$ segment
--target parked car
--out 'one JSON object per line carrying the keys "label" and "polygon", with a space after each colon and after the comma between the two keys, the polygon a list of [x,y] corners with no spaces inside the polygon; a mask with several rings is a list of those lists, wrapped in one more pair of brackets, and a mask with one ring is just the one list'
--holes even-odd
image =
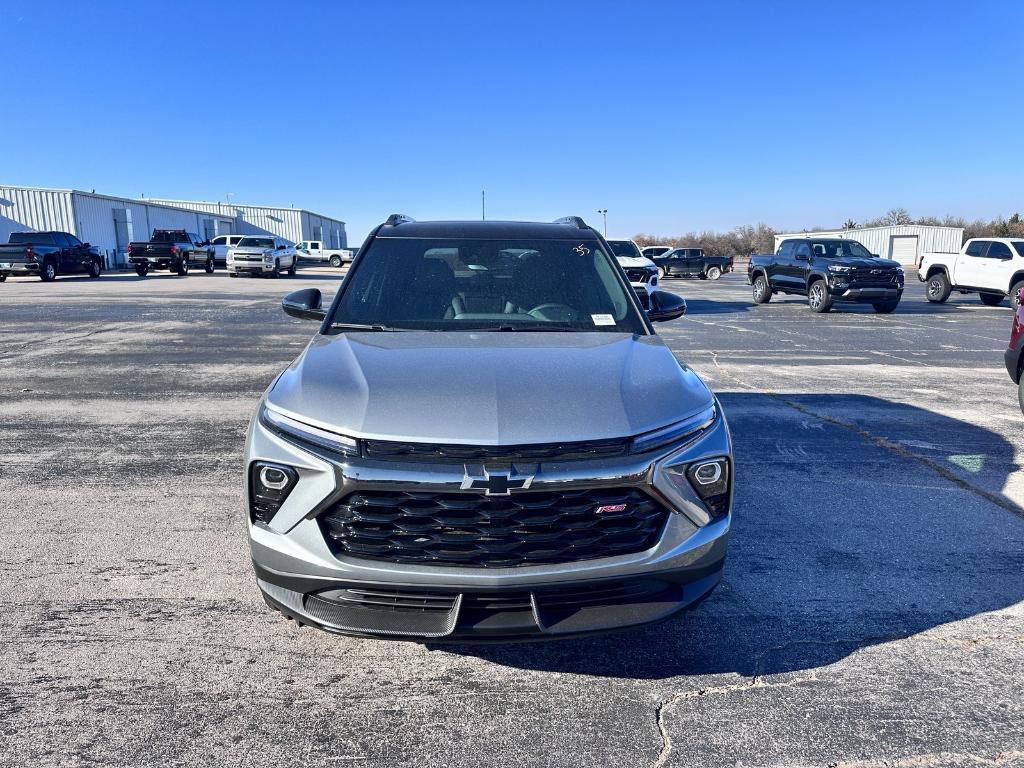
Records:
{"label": "parked car", "polygon": [[284,270],[290,276],[295,275],[298,257],[295,248],[282,238],[276,236],[252,235],[243,237],[238,245],[229,249],[227,257],[227,268],[230,277],[236,277],[241,274],[257,275],[278,278]]}
{"label": "parked car", "polygon": [[904,272],[897,262],[873,256],[859,241],[843,238],[793,238],[782,241],[776,254],[750,256],[747,281],[753,286],[753,299],[756,304],[766,304],[775,293],[783,293],[807,296],[810,309],[820,313],[829,312],[834,302],[871,303],[877,313],[891,313],[897,308],[904,289]]}
{"label": "parked car", "polygon": [[648,246],[641,249],[641,254],[645,257],[652,260],[656,257],[664,254],[674,249],[672,246]]}
{"label": "parked car", "polygon": [[145,242],[131,242],[128,247],[128,260],[134,267],[139,276],[146,276],[151,269],[167,269],[181,276],[187,275],[191,266],[203,267],[207,273],[213,273],[215,266],[213,251],[209,244],[199,239],[198,235],[184,230],[154,229],[150,240]]}
{"label": "parked car", "polygon": [[1006,368],[1011,378],[1018,386],[1018,397],[1020,408],[1024,414],[1024,286],[1016,294],[1015,310],[1008,347],[1004,355]]}
{"label": "parked car", "polygon": [[633,240],[606,240],[618,262],[625,272],[630,283],[640,298],[642,303],[646,303],[650,292],[657,290],[659,277],[658,269],[652,261],[642,256],[639,248]]}
{"label": "parked car", "polygon": [[210,242],[214,252],[214,260],[216,266],[226,267],[226,259],[229,248],[236,246],[244,236],[242,235],[233,234],[231,235],[219,235]]}
{"label": "parked car", "polygon": [[701,248],[676,248],[652,259],[659,268],[664,278],[674,276],[718,280],[723,274],[733,270],[733,258],[729,256],[708,256]]}
{"label": "parked car", "polygon": [[59,231],[44,231],[40,232],[11,232],[6,245],[0,245],[0,282],[4,282],[9,275],[38,275],[42,281],[53,281],[58,275],[83,273],[92,278],[100,277],[102,267],[102,258],[96,250],[70,233]]}
{"label": "parked car", "polygon": [[300,259],[324,263],[328,263],[333,267],[339,267],[344,263],[348,263],[352,261],[354,253],[348,249],[333,249],[323,248],[323,241],[309,240],[296,243],[295,248]]}
{"label": "parked car", "polygon": [[647,623],[673,615],[707,596],[721,578],[729,530],[733,483],[732,443],[720,403],[694,371],[677,360],[650,323],[679,317],[683,306],[676,295],[656,290],[645,314],[598,232],[574,216],[551,224],[479,221],[418,223],[397,214],[375,230],[328,308],[315,287],[293,292],[282,301],[286,313],[321,325],[313,340],[262,397],[249,428],[244,460],[250,546],[258,586],[269,605],[298,622],[334,632],[434,642],[562,637]]}
{"label": "parked car", "polygon": [[953,289],[965,294],[977,292],[983,305],[994,306],[1000,304],[1005,297],[1010,296],[1012,306],[1016,309],[1018,305],[1020,289],[1024,287],[1024,238],[972,238],[965,243],[958,254],[927,252],[922,254],[919,260],[918,278],[926,284],[926,296],[929,301],[935,303],[945,303]]}

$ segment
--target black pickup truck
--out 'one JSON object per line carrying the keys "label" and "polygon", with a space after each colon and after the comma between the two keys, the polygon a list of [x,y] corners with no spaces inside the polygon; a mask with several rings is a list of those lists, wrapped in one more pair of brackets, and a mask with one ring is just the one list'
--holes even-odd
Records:
{"label": "black pickup truck", "polygon": [[87,243],[83,243],[73,235],[59,231],[38,232],[17,232],[10,234],[7,245],[0,245],[0,282],[5,281],[9,275],[38,275],[42,281],[51,281],[61,274],[86,274],[93,279],[100,276],[103,258]]}
{"label": "black pickup truck", "polygon": [[201,242],[196,234],[181,230],[155,229],[150,240],[146,242],[131,242],[128,248],[128,261],[133,264],[138,276],[146,276],[151,269],[168,269],[182,276],[187,275],[191,266],[203,267],[207,273],[213,273],[215,265],[214,249],[207,242]]}
{"label": "black pickup truck", "polygon": [[752,255],[748,267],[748,283],[753,286],[753,299],[756,304],[765,304],[777,293],[806,295],[810,309],[820,313],[828,312],[835,302],[870,303],[878,313],[891,313],[897,308],[904,289],[904,272],[897,262],[880,258],[872,254],[859,242],[844,238],[791,238],[781,242],[776,254]]}
{"label": "black pickup truck", "polygon": [[661,255],[653,256],[652,260],[661,272],[662,277],[671,277],[675,276],[717,280],[724,274],[733,270],[733,258],[729,256],[709,256],[700,248],[672,248]]}

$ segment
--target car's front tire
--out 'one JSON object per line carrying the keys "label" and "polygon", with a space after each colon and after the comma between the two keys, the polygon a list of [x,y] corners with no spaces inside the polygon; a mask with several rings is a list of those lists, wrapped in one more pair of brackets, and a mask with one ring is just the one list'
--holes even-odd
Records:
{"label": "car's front tire", "polygon": [[0,273],[0,283],[5,282],[7,278],[7,273]]}
{"label": "car's front tire", "polygon": [[832,306],[833,300],[831,295],[824,280],[819,279],[811,283],[808,290],[808,304],[811,310],[816,313],[825,313],[829,312]]}
{"label": "car's front tire", "polygon": [[766,277],[762,274],[760,274],[754,279],[752,292],[753,296],[753,300],[755,304],[767,304],[771,299],[772,293]]}
{"label": "car's front tire", "polygon": [[1011,307],[1016,314],[1016,312],[1020,303],[1019,297],[1022,290],[1024,290],[1024,280],[1018,282],[1011,287],[1010,296]]}
{"label": "car's front tire", "polygon": [[293,260],[291,264],[286,273],[290,276],[295,276],[297,269],[296,264],[296,260]]}
{"label": "car's front tire", "polygon": [[99,278],[101,274],[101,270],[100,261],[93,259],[90,263],[87,272],[89,278]]}
{"label": "car's front tire", "polygon": [[926,283],[926,296],[929,302],[934,303],[944,303],[949,297],[952,287],[947,276],[944,272],[938,272],[929,278]]}
{"label": "car's front tire", "polygon": [[208,274],[212,274],[215,269],[215,264],[213,258],[209,258],[205,265],[205,272]]}
{"label": "car's front tire", "polygon": [[270,272],[269,276],[274,279],[279,278],[281,273],[279,260],[275,259],[273,270]]}

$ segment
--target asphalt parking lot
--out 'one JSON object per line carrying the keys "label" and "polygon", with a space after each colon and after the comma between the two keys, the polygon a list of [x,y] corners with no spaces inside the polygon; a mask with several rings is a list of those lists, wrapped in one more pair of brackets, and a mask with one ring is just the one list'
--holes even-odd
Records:
{"label": "asphalt parking lot", "polygon": [[244,530],[239,468],[246,425],[259,395],[316,329],[279,311],[280,296],[300,286],[335,291],[339,273],[310,268],[287,280],[229,279],[224,273],[61,279],[51,284],[16,277],[0,289],[0,765],[473,766],[845,766],[1024,766],[1024,423],[1002,361],[1012,313],[957,294],[945,306],[930,306],[914,276],[896,315],[876,316],[868,306],[815,315],[796,297],[754,307],[741,274],[714,281],[666,280],[690,302],[686,318],[657,327],[680,359],[692,365],[720,395],[733,430],[738,470],[734,528],[724,583],[710,599],[684,618],[643,630],[559,643],[451,648],[337,637],[291,624],[266,609],[253,582]]}

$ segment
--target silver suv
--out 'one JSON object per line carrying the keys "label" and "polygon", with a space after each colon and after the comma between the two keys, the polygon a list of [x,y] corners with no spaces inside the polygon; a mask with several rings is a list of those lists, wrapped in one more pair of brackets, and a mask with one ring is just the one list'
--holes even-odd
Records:
{"label": "silver suv", "polygon": [[700,378],[673,356],[650,323],[680,317],[686,305],[674,294],[655,291],[645,312],[601,235],[575,216],[550,224],[507,222],[417,222],[395,214],[369,236],[328,309],[315,288],[296,291],[283,300],[288,315],[320,321],[320,329],[297,359],[270,385],[250,425],[245,454],[245,478],[251,552],[259,588],[270,606],[301,623],[340,633],[437,642],[552,638],[637,625],[669,617],[708,595],[721,577],[729,531],[734,470],[730,434],[719,402]]}

